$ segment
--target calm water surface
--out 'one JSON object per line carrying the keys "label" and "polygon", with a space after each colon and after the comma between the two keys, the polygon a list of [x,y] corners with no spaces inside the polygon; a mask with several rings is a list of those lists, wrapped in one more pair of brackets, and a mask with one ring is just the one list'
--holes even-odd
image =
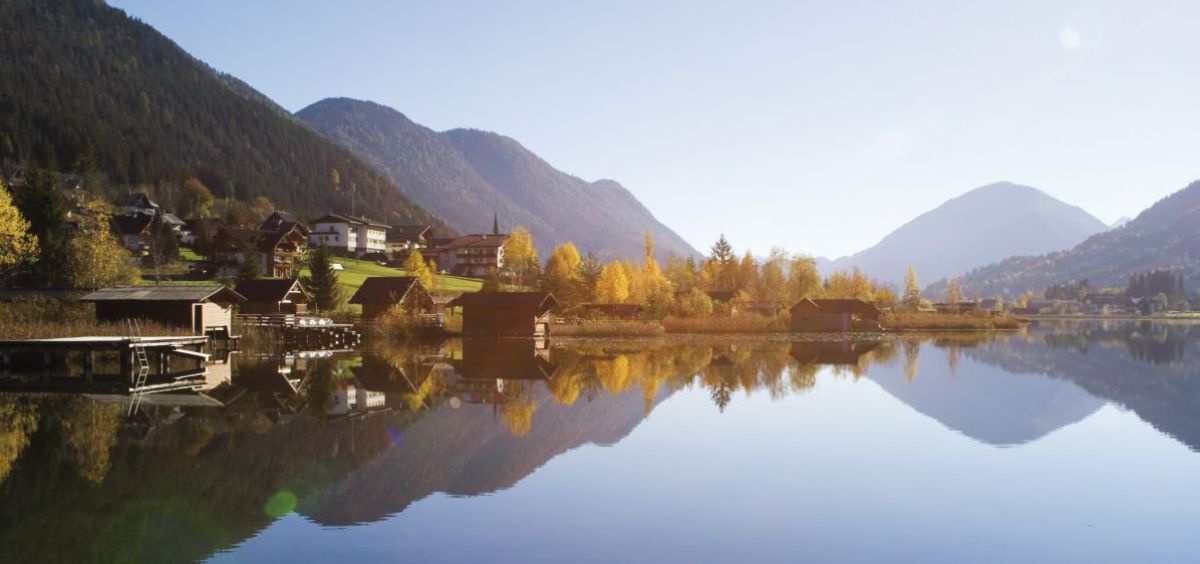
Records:
{"label": "calm water surface", "polygon": [[237,355],[227,381],[218,377],[203,395],[155,395],[131,422],[116,398],[19,394],[0,395],[0,562],[174,561],[665,562],[917,561],[921,562],[1197,562],[1200,551],[1200,326],[1136,323],[1036,325],[1023,334],[991,338],[953,337],[842,341],[715,339],[657,342],[556,342],[545,352],[523,342],[458,341],[324,358]]}

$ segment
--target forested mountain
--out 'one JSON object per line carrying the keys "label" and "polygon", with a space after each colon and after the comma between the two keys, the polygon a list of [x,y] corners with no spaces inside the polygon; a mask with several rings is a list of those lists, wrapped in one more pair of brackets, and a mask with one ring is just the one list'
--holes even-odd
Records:
{"label": "forested mountain", "polygon": [[[189,176],[199,177],[217,196],[244,199],[265,196],[281,207],[309,215],[329,210],[350,211],[353,185],[358,211],[369,210],[381,220],[442,223],[397,192],[391,183],[349,152],[306,127],[260,93],[235,78],[215,72],[149,26],[95,0],[5,0],[0,7],[0,155],[7,162],[27,162],[80,173],[98,172],[112,183],[129,186],[177,183]],[[334,190],[330,170],[338,170],[343,190]]]}
{"label": "forested mountain", "polygon": [[[1040,256],[1018,256],[974,270],[959,279],[965,294],[989,296],[1000,294],[1011,297],[1030,290],[1041,290],[1052,284],[1088,279],[1091,288],[1123,288],[1133,275],[1157,269],[1171,270],[1184,276],[1187,288],[1194,290],[1200,283],[1200,180],[1160,201],[1123,226],[1095,235],[1071,249]],[[943,282],[928,289],[935,295],[943,294],[945,286]]]}
{"label": "forested mountain", "polygon": [[875,246],[851,256],[832,261],[824,267],[826,272],[858,267],[871,277],[895,284],[900,284],[909,265],[914,267],[920,280],[930,282],[964,273],[971,269],[1013,256],[1045,253],[1068,248],[1108,228],[1103,222],[1081,209],[1058,200],[1035,188],[1004,182],[999,182],[974,189],[923,214],[891,233]]}
{"label": "forested mountain", "polygon": [[339,98],[322,100],[296,113],[298,117],[364,159],[391,178],[408,197],[442,217],[462,231],[477,232],[490,229],[494,213],[499,215],[504,230],[518,224],[529,227],[543,257],[556,242],[573,241],[582,251],[620,257],[639,257],[642,253],[643,234],[647,229],[654,235],[658,256],[698,254],[689,244],[655,218],[628,190],[612,180],[588,182],[557,170],[511,138],[485,131],[462,129],[438,132],[413,122],[394,109],[370,102]]}

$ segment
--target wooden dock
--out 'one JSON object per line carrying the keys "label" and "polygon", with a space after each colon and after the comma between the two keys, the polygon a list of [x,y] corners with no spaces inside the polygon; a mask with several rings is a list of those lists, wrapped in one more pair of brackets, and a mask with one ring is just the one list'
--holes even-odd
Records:
{"label": "wooden dock", "polygon": [[[124,383],[124,390],[147,392],[175,390],[194,385],[196,378],[203,380],[209,355],[202,350],[210,343],[208,336],[154,336],[146,337],[87,336],[43,339],[0,340],[0,372],[4,377],[0,382],[0,387],[8,387],[13,383],[12,372],[35,372],[40,369],[42,376],[41,386],[66,387],[75,383],[92,384],[98,379],[116,377],[117,381]],[[151,379],[135,390],[138,370],[136,351],[140,348],[151,362]],[[116,374],[99,372],[96,368],[99,362],[106,359],[119,368]],[[71,378],[72,366],[80,362],[82,378]]]}

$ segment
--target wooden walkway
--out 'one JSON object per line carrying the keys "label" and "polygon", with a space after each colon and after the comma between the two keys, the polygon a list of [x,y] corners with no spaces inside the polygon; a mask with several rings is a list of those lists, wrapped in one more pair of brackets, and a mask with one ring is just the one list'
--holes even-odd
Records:
{"label": "wooden walkway", "polygon": [[[154,380],[146,382],[139,391],[175,390],[189,386],[198,378],[202,381],[209,355],[203,351],[210,339],[206,336],[155,336],[145,337],[87,336],[43,339],[0,340],[0,370],[8,381],[13,371],[42,371],[42,384],[61,387],[77,383],[91,384],[99,376],[114,376],[111,372],[106,374],[96,371],[97,362],[116,357],[118,369],[116,377],[126,384],[126,389],[133,391],[137,373],[136,350],[141,347],[152,362]],[[75,362],[81,363],[82,379],[70,377]],[[0,387],[7,388],[9,382],[0,382]],[[188,366],[173,366],[184,362]]]}

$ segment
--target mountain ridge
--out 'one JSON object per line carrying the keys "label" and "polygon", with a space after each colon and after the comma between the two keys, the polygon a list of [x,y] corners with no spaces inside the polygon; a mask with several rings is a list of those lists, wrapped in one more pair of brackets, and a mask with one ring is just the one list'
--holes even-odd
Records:
{"label": "mountain ridge", "polygon": [[555,244],[572,241],[584,252],[594,252],[603,257],[633,258],[641,256],[643,231],[650,230],[656,242],[656,254],[660,259],[670,254],[684,256],[700,254],[671,229],[660,222],[627,188],[608,178],[590,182],[557,169],[516,140],[502,134],[471,128],[455,128],[439,132],[411,120],[402,111],[374,102],[340,97],[322,99],[298,111],[296,116],[333,141],[350,150],[394,182],[406,196],[438,214],[460,230],[478,232],[490,229],[493,215],[498,215],[504,229],[523,224],[533,233],[536,245],[544,257]]}
{"label": "mountain ridge", "polygon": [[[1190,288],[1200,284],[1200,181],[1196,181],[1150,206],[1123,226],[1096,234],[1070,248],[1046,254],[1015,256],[974,269],[960,278],[962,289],[970,295],[989,296],[999,294],[1009,298],[1030,290],[1041,290],[1052,284],[1087,279],[1092,288],[1122,288],[1132,275],[1156,269],[1167,269],[1182,273]],[[930,286],[928,292],[935,295],[943,294],[947,283],[943,280]]]}

